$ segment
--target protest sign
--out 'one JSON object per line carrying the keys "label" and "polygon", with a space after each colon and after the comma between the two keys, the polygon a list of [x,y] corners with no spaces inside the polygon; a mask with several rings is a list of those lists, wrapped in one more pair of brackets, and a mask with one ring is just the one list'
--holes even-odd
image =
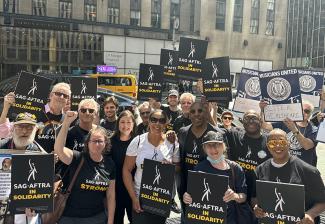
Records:
{"label": "protest sign", "polygon": [[320,124],[318,128],[318,131],[316,137],[316,141],[325,143],[325,120],[323,120]]}
{"label": "protest sign", "polygon": [[202,74],[203,82],[203,93],[208,101],[228,101],[228,102],[232,100],[231,82],[229,62],[229,57],[221,57],[217,58],[212,58],[203,60],[203,70]]}
{"label": "protest sign", "polygon": [[229,182],[229,177],[220,175],[211,174],[200,172],[188,171],[188,183],[187,192],[191,195],[192,199],[192,203],[187,206],[185,212],[186,223],[191,224],[223,223],[227,223],[227,206],[223,199],[224,194],[228,188]]}
{"label": "protest sign", "polygon": [[11,188],[11,169],[12,159],[10,154],[0,154],[0,166],[1,164],[0,173],[0,199],[1,201],[5,201],[9,199],[10,192]]}
{"label": "protest sign", "polygon": [[13,214],[22,214],[25,212],[25,208],[29,208],[33,209],[37,212],[41,212],[41,213],[53,211],[53,188],[54,166],[54,154],[25,154],[23,155],[12,155],[12,166],[11,173],[12,171],[11,182],[11,204],[10,209]]}
{"label": "protest sign", "polygon": [[145,64],[140,63],[140,67],[139,76],[138,88],[138,92],[137,96],[138,100],[148,100],[148,98],[154,98],[159,101],[160,101],[162,94],[162,89],[163,77],[164,67],[159,65]]}
{"label": "protest sign", "polygon": [[280,223],[289,224],[293,224],[299,222],[304,217],[305,209],[305,195],[304,186],[302,185],[284,183],[276,182],[264,181],[256,180],[256,189],[258,204],[266,213],[266,217],[259,219],[259,223],[269,224]]}
{"label": "protest sign", "polygon": [[71,90],[71,110],[78,110],[78,106],[81,100],[86,99],[92,99],[96,100],[97,98],[97,78],[83,77],[72,77],[70,78]]}
{"label": "protest sign", "polygon": [[176,51],[164,49],[161,49],[160,61],[160,65],[164,66],[164,81],[165,81],[173,83],[177,83],[178,81],[177,77],[176,76],[177,62],[178,56],[178,52]]}
{"label": "protest sign", "polygon": [[11,108],[10,114],[12,113],[16,114],[24,112],[28,112],[35,115],[37,119],[43,116],[44,112],[44,105],[47,104],[47,98],[48,100],[52,80],[50,79],[35,75],[25,72],[21,72],[15,89],[15,102]]}
{"label": "protest sign", "polygon": [[259,71],[246,68],[242,68],[241,74],[240,74],[237,88],[237,92],[236,97],[234,103],[233,110],[235,111],[244,113],[249,110],[253,110],[259,113],[260,113],[260,110],[259,103],[262,97],[260,88]]}
{"label": "protest sign", "polygon": [[153,160],[145,159],[144,161],[142,178],[141,182],[140,191],[140,202],[143,209],[148,212],[162,216],[167,217],[169,216],[170,212],[171,203],[175,177],[175,166],[171,164],[163,164],[159,162]]}
{"label": "protest sign", "polygon": [[320,101],[320,96],[321,94],[324,81],[324,73],[320,71],[316,71],[308,70],[297,69],[298,71],[300,87],[302,100],[307,101],[308,101],[313,104],[314,107],[319,107]]}
{"label": "protest sign", "polygon": [[301,95],[299,81],[297,69],[287,69],[283,70],[279,70],[266,72],[260,72],[260,84],[261,94],[263,99],[269,103],[264,109],[264,113],[265,121],[274,122],[279,121],[283,121],[286,117],[294,121],[302,121],[303,117],[301,99]]}
{"label": "protest sign", "polygon": [[179,79],[196,80],[198,80],[202,75],[201,76],[202,70],[202,63],[206,56],[208,42],[204,40],[194,39],[190,38],[180,37],[180,40],[178,56],[177,69],[176,74]]}

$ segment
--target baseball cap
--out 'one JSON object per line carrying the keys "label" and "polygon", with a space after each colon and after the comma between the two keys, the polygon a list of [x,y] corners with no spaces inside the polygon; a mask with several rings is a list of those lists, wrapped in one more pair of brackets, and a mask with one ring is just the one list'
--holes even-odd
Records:
{"label": "baseball cap", "polygon": [[25,112],[26,113],[19,113],[16,117],[14,124],[31,124],[36,125],[37,123],[36,116],[33,114]]}
{"label": "baseball cap", "polygon": [[219,143],[223,143],[224,141],[223,135],[221,133],[213,131],[209,131],[203,138],[203,142],[202,144],[210,143],[215,142]]}
{"label": "baseball cap", "polygon": [[170,91],[169,89],[168,96],[177,96],[178,98],[179,94],[178,91],[174,89],[171,89]]}

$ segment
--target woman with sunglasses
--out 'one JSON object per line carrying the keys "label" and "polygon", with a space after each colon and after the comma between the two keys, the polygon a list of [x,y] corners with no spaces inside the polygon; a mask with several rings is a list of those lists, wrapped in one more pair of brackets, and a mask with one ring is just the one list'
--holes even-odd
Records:
{"label": "woman with sunglasses", "polygon": [[126,110],[121,112],[117,120],[117,127],[114,134],[111,138],[111,148],[112,158],[115,164],[116,168],[116,189],[115,187],[116,195],[116,205],[114,223],[117,224],[123,224],[124,220],[125,210],[126,210],[129,222],[132,223],[132,201],[124,185],[122,175],[123,164],[124,162],[127,149],[130,143],[133,139],[136,134],[136,125],[134,116],[131,111]]}
{"label": "woman with sunglasses", "polygon": [[[242,203],[246,202],[246,195],[247,189],[244,171],[238,164],[225,158],[226,150],[224,139],[222,134],[214,131],[209,131],[202,139],[203,150],[207,156],[205,160],[201,161],[196,167],[195,165],[194,171],[198,171],[208,173],[226,176],[230,177],[229,178],[229,188],[225,192],[223,197],[223,201],[227,203],[227,224],[235,224],[239,223],[244,224],[252,224],[251,219],[238,221],[235,203]],[[183,200],[186,205],[192,204],[192,199],[191,195],[185,192],[183,196]],[[254,217],[252,213],[246,215],[251,218]]]}
{"label": "woman with sunglasses", "polygon": [[[84,160],[82,166],[67,202],[62,216],[58,223],[61,224],[87,223],[98,224],[114,224],[115,200],[115,165],[111,158],[105,154],[108,150],[110,144],[107,131],[103,127],[98,126],[90,130],[85,141],[83,151],[81,152],[65,147],[65,144],[69,127],[73,121],[77,118],[77,112],[73,111],[68,111],[65,116],[63,123],[55,142],[54,148],[60,159],[64,164],[69,165],[69,177],[72,178],[83,157]],[[105,213],[104,200],[106,200],[108,207],[108,218]]]}
{"label": "woman with sunglasses", "polygon": [[[127,150],[123,168],[123,178],[125,186],[132,200],[133,211],[132,218],[133,222],[147,224],[155,223],[156,224],[165,224],[166,218],[143,211],[139,201],[139,194],[142,175],[142,167],[144,159],[149,159],[166,163],[177,163],[179,160],[177,143],[172,144],[166,139],[166,135],[164,133],[168,122],[166,113],[159,109],[150,113],[149,118],[149,122],[148,133],[143,134],[133,139]],[[135,177],[133,182],[132,170],[136,167]]]}
{"label": "woman with sunglasses", "polygon": [[[289,151],[290,147],[290,143],[287,138],[287,133],[280,129],[274,129],[269,134],[267,141],[267,147],[272,156],[272,157],[260,165],[256,169],[256,175],[258,180],[278,182],[304,185],[305,195],[305,214],[299,224],[319,223],[319,216],[325,209],[325,197],[324,184],[320,175],[320,172],[314,167],[306,163],[297,157],[290,155]],[[266,216],[266,213],[262,210],[258,204],[258,199],[255,191],[253,201],[252,199],[255,214],[258,219]]]}

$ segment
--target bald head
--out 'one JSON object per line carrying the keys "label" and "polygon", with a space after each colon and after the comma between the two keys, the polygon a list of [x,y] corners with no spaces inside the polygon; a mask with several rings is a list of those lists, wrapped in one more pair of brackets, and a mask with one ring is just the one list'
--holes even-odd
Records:
{"label": "bald head", "polygon": [[243,116],[246,117],[244,116],[251,115],[255,115],[259,117],[260,119],[260,114],[254,110],[249,110],[245,112]]}

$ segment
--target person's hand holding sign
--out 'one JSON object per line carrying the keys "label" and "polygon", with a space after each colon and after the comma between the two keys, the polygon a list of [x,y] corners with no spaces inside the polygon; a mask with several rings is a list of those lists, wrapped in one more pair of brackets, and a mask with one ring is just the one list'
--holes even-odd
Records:
{"label": "person's hand holding sign", "polygon": [[191,195],[186,192],[185,192],[183,196],[183,202],[188,205],[189,204],[193,203],[192,202],[192,198]]}
{"label": "person's hand holding sign", "polygon": [[300,221],[296,223],[298,224],[314,224],[315,223],[314,220],[309,214],[305,213],[305,215],[303,219]]}
{"label": "person's hand holding sign", "polygon": [[293,121],[289,118],[285,118],[283,122],[292,133],[298,133],[299,131],[294,121]]}
{"label": "person's hand holding sign", "polygon": [[11,92],[7,94],[4,98],[4,107],[8,107],[8,108],[14,104],[15,102],[15,96],[14,92]]}
{"label": "person's hand holding sign", "polygon": [[266,215],[265,211],[256,204],[253,208],[255,216],[257,217],[255,218],[262,218],[266,216]]}
{"label": "person's hand holding sign", "polygon": [[228,189],[225,193],[223,198],[224,202],[229,203],[227,202],[233,201],[237,201],[235,202],[241,203],[245,201],[246,200],[246,196],[242,194],[238,193],[236,193],[230,188],[228,188]]}

